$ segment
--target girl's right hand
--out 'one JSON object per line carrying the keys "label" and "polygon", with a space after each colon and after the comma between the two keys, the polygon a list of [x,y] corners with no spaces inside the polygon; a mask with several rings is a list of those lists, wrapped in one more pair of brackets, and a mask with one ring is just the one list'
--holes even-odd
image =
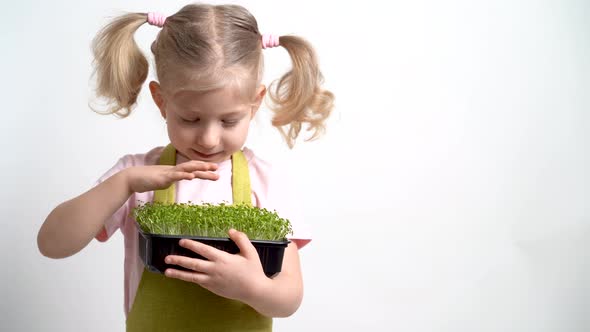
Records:
{"label": "girl's right hand", "polygon": [[160,165],[146,166],[136,166],[125,169],[128,184],[131,191],[139,193],[155,190],[164,189],[168,187],[173,183],[182,180],[191,180],[197,178],[208,180],[218,180],[219,175],[213,172],[217,170],[217,164],[208,162],[192,160],[175,166]]}

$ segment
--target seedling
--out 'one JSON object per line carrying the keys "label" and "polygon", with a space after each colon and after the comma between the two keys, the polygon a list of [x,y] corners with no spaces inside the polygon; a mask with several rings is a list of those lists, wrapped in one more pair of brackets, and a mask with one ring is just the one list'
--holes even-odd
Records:
{"label": "seedling", "polygon": [[276,211],[270,211],[264,208],[255,207],[243,204],[239,205],[231,205],[223,203],[217,205],[206,203],[198,205],[189,203],[180,203],[168,204],[157,202],[153,203],[146,203],[133,210],[134,217],[143,231],[147,233],[165,235],[178,235],[199,236],[219,238],[226,237],[230,228],[242,231],[251,239],[276,241],[285,239],[287,235],[293,233],[289,220],[279,217]]}

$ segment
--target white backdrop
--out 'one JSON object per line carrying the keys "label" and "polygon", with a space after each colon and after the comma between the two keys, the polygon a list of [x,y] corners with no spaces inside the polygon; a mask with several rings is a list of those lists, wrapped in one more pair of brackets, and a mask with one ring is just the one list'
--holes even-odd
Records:
{"label": "white backdrop", "polygon": [[[323,139],[288,150],[268,121],[268,112],[263,110],[254,124],[247,144],[265,158],[290,163],[297,171],[307,221],[313,225],[315,240],[301,252],[306,290],[303,304],[295,316],[275,320],[276,331],[480,331],[557,332],[590,331],[590,157],[590,22],[588,1],[458,1],[409,1],[345,3],[314,1],[240,1],[257,17],[261,31],[305,36],[316,46],[328,87],[337,95],[336,109]],[[123,331],[123,242],[120,232],[104,245],[94,241],[76,256],[56,261],[41,256],[36,246],[36,233],[50,210],[61,202],[83,192],[123,154],[144,152],[166,142],[165,126],[144,88],[137,111],[125,121],[93,113],[87,106],[92,91],[90,41],[109,16],[125,11],[158,11],[171,15],[186,3],[179,1],[22,1],[3,4],[0,39],[2,111],[2,193],[1,272],[0,331]],[[266,51],[266,83],[282,74],[290,62],[284,49]],[[138,43],[147,50],[158,29],[144,25],[137,35]]]}

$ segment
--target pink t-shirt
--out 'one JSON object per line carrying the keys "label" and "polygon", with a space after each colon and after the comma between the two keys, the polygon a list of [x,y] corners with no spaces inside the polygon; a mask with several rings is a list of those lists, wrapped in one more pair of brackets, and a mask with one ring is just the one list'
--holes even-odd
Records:
{"label": "pink t-shirt", "polygon": [[[276,211],[280,217],[290,220],[293,230],[293,235],[288,237],[301,248],[311,241],[310,233],[299,217],[300,212],[295,202],[289,174],[279,172],[277,168],[255,156],[250,149],[244,147],[243,151],[248,161],[252,194],[252,204],[258,207]],[[138,253],[138,234],[134,221],[130,214],[133,208],[144,202],[151,202],[153,198],[153,191],[142,193],[134,193],[120,209],[110,218],[105,222],[106,238],[104,234],[96,237],[99,241],[104,242],[120,229],[124,236],[125,253],[124,268],[125,314],[127,315],[132,306],[144,267]],[[232,204],[231,167],[231,159],[218,164],[219,179],[215,181],[197,179],[191,180],[182,180],[176,184],[176,202],[183,203],[191,202],[197,204],[204,202],[215,204],[224,202]],[[133,166],[156,165],[164,147],[157,147],[144,154],[125,155],[107,172],[95,183],[98,184],[125,168]],[[188,160],[177,154],[177,164]]]}

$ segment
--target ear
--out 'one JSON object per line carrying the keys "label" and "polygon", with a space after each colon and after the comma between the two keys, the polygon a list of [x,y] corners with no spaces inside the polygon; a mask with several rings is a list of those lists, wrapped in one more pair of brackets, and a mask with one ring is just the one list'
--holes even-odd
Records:
{"label": "ear", "polygon": [[166,114],[164,104],[164,99],[161,92],[161,88],[159,84],[155,81],[151,81],[149,84],[149,88],[153,99],[155,103],[158,107],[163,118],[166,119]]}
{"label": "ear", "polygon": [[252,111],[251,118],[255,118],[254,117],[260,106],[266,94],[267,90],[265,86],[266,85],[261,85],[257,88],[256,93],[255,98],[254,98]]}

